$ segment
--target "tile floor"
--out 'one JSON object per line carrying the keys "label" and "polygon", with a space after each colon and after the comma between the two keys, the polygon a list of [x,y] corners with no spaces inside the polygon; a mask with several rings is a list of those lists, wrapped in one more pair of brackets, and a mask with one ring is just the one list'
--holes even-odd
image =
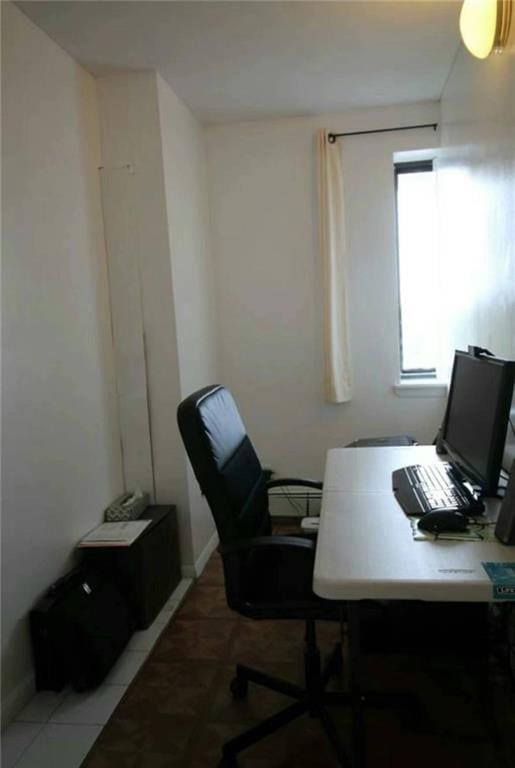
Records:
{"label": "tile floor", "polygon": [[59,693],[39,691],[2,734],[2,768],[78,768],[81,764],[156,642],[165,626],[178,608],[193,582],[189,579],[183,579],[152,624],[147,630],[135,632],[120,659],[99,688],[91,692],[77,693],[69,689]]}
{"label": "tile floor", "polygon": [[[290,702],[260,686],[251,686],[245,701],[234,700],[229,688],[236,661],[300,683],[302,674],[299,640],[303,633],[303,622],[254,621],[229,611],[225,598],[220,554],[214,553],[192,589],[184,582],[151,628],[134,636],[122,659],[99,690],[82,696],[70,691],[60,695],[46,693],[36,696],[6,733],[3,768],[212,768],[219,763],[222,743]],[[470,635],[465,642],[456,642],[445,652],[426,644],[403,653],[396,639],[390,650],[373,652],[373,642],[362,660],[361,674],[365,688],[416,692],[425,714],[416,724],[395,710],[367,710],[367,766],[375,768],[515,768],[515,691],[505,670],[496,664],[491,667],[491,714],[481,697],[476,666]],[[244,751],[238,761],[242,768],[336,768],[336,762],[318,722],[304,716]],[[317,622],[317,634],[321,653],[327,653],[338,638],[339,628],[336,622]],[[346,742],[350,736],[350,715],[347,708],[334,708],[331,712],[338,730]],[[448,614],[439,624],[457,641],[454,625],[465,616],[461,610],[451,626]],[[388,648],[388,622],[381,621],[381,646]],[[362,635],[373,641],[377,636],[377,624],[371,623],[372,633]],[[405,608],[391,605],[387,616],[397,611]],[[403,630],[419,621],[403,622]],[[391,626],[399,627],[398,615]]]}
{"label": "tile floor", "polygon": [[[215,552],[123,697],[80,768],[213,768],[219,764],[222,743],[292,702],[260,686],[249,686],[249,695],[242,701],[233,699],[229,686],[237,661],[297,683],[302,683],[302,640],[304,629],[302,621],[252,621],[227,609],[221,557]],[[378,637],[378,625],[365,618],[364,638],[371,650],[362,659],[361,675],[366,688],[416,692],[424,710],[418,722],[394,709],[366,709],[367,768],[515,768],[515,701],[508,678],[492,673],[492,707],[502,739],[494,738],[479,696],[479,681],[472,652],[473,640],[468,636],[465,648],[460,640],[445,652],[436,650],[431,643],[401,651],[396,639],[388,652],[372,652],[373,641]],[[337,768],[328,742],[317,720],[304,716],[242,752],[237,762],[243,768]],[[339,638],[338,622],[317,622],[318,645],[324,656]],[[331,715],[345,743],[350,739],[350,714],[347,707],[331,708]],[[382,644],[390,637],[399,638],[398,615],[393,619],[393,635],[386,634],[393,610],[404,612],[404,606],[393,606],[380,624]],[[457,642],[458,638],[447,612],[441,621],[446,639],[450,630]],[[405,619],[400,640],[408,630]],[[418,625],[423,619],[409,614]],[[431,613],[425,624],[434,622]],[[464,612],[458,611],[460,625]]]}

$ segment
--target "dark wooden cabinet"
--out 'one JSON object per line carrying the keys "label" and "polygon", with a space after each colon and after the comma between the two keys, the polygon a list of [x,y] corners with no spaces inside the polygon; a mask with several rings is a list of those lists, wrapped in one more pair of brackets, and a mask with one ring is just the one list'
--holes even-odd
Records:
{"label": "dark wooden cabinet", "polygon": [[137,629],[146,629],[153,621],[181,579],[177,516],[177,512],[174,506],[155,505],[149,507],[141,514],[139,519],[150,519],[151,523],[130,547],[101,547],[84,549],[84,555],[87,561],[109,571],[121,592],[125,595],[134,618]]}

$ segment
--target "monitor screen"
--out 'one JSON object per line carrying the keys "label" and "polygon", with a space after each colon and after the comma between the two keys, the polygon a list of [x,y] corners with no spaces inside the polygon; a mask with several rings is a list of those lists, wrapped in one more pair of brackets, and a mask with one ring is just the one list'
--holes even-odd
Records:
{"label": "monitor screen", "polygon": [[496,495],[513,392],[515,363],[483,355],[475,356],[466,352],[456,350],[447,406],[442,432],[444,446],[473,482],[479,485],[484,495]]}

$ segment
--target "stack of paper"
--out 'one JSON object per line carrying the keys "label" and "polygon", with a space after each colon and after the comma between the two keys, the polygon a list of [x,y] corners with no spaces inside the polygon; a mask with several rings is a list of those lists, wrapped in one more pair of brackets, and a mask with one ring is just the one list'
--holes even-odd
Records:
{"label": "stack of paper", "polygon": [[130,546],[141,534],[146,527],[151,523],[150,519],[132,521],[103,523],[91,531],[76,545],[81,548],[86,547],[99,547]]}

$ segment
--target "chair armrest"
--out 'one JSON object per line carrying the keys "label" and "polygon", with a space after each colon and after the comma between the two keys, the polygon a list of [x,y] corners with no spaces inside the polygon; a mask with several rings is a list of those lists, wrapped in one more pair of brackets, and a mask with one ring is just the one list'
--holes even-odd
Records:
{"label": "chair armrest", "polygon": [[272,480],[267,480],[266,485],[267,489],[278,487],[290,486],[307,487],[322,490],[323,486],[323,482],[309,479],[295,478],[280,478]]}
{"label": "chair armrest", "polygon": [[313,539],[290,536],[272,535],[250,539],[221,547],[220,552],[223,559],[227,599],[230,607],[247,615],[257,616],[256,611],[266,610],[266,606],[317,600],[312,591],[313,571],[316,545]]}

